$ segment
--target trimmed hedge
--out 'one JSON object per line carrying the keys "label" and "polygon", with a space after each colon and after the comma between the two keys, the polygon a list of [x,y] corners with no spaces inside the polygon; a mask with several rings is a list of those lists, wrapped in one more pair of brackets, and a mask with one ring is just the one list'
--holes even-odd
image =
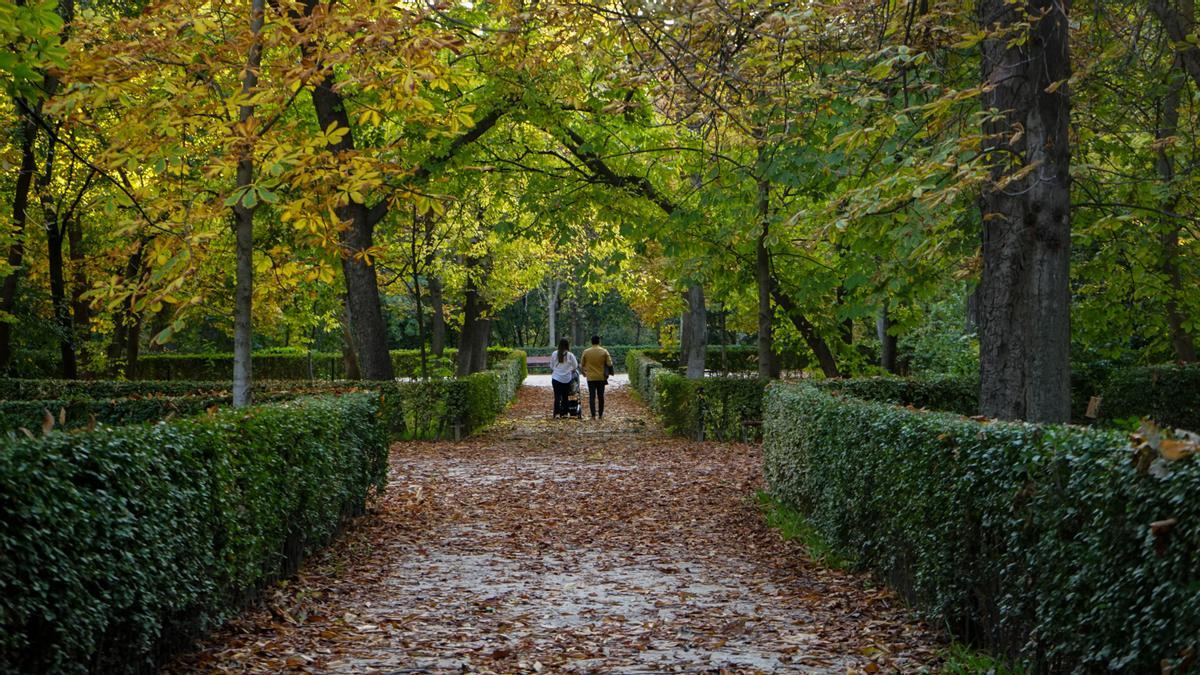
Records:
{"label": "trimmed hedge", "polygon": [[[741,373],[758,372],[758,354],[756,346],[736,345],[727,345],[722,355],[722,347],[710,345],[706,347],[706,370]],[[650,358],[659,362],[669,369],[676,370],[685,366],[678,351],[649,348],[641,350]],[[809,366],[810,362],[804,354],[789,352],[779,355],[782,369],[788,371],[801,371]]]}
{"label": "trimmed hedge", "polygon": [[[773,495],[802,512],[835,548],[848,552],[960,638],[985,646],[1038,672],[1159,672],[1162,660],[1179,660],[1200,643],[1200,466],[1194,458],[1173,462],[1160,459],[1135,465],[1128,442],[1116,432],[1074,427],[975,422],[961,417],[833,396],[812,386],[775,384],[768,388],[764,442],[765,474]],[[1160,525],[1156,535],[1150,524],[1175,518],[1174,527]]]}
{"label": "trimmed hedge", "polygon": [[1127,368],[1114,371],[1109,377],[1103,389],[1099,418],[1104,421],[1132,417],[1149,417],[1161,425],[1200,432],[1200,364],[1180,365],[1163,365]]}
{"label": "trimmed hedge", "polygon": [[979,379],[974,377],[944,376],[932,376],[923,378],[880,377],[816,380],[810,381],[813,385],[825,391],[842,394],[860,399],[954,413],[969,416],[979,414]]}
{"label": "trimmed hedge", "polygon": [[333,537],[347,518],[362,512],[368,493],[385,485],[387,441],[378,419],[378,395],[352,394],[336,398],[311,398],[152,425],[136,425],[87,433],[54,432],[40,439],[0,440],[0,597],[0,672],[148,672],[174,650],[230,616],[270,580],[293,572],[301,558]]}
{"label": "trimmed hedge", "polygon": [[660,415],[667,431],[675,435],[696,437],[703,423],[705,438],[720,440],[757,440],[761,434],[763,392],[767,381],[759,378],[739,377],[707,377],[702,380],[690,380],[666,368],[640,351],[633,351],[626,357],[631,384],[650,408]]}
{"label": "trimmed hedge", "polygon": [[526,354],[519,350],[505,350],[506,357],[487,371],[473,374],[463,378],[451,378],[389,383],[370,383],[380,389],[382,414],[393,436],[405,438],[438,438],[453,437],[456,432],[466,435],[477,431],[496,419],[511,401],[527,375]]}
{"label": "trimmed hedge", "polygon": [[[228,353],[189,354],[161,353],[140,356],[130,379],[149,380],[222,380],[230,377],[233,369],[233,355]],[[344,362],[341,353],[257,353],[252,356],[252,366],[255,377],[267,380],[339,380],[345,378]],[[421,375],[419,350],[391,350],[394,371],[400,377],[413,377]],[[456,349],[445,349],[442,358],[427,354],[427,361],[432,375],[447,375],[453,372]],[[512,350],[502,347],[489,348],[489,366],[504,358]]]}
{"label": "trimmed hedge", "polygon": [[[14,431],[22,428],[32,431],[41,430],[46,412],[53,416],[55,428],[74,429],[86,427],[94,417],[97,423],[115,426],[157,421],[169,417],[197,415],[212,407],[228,407],[233,402],[230,396],[197,395],[193,396],[101,400],[81,399],[56,399],[25,401],[0,401],[0,432]],[[259,395],[259,402],[287,400],[295,398],[296,394],[274,393]]]}

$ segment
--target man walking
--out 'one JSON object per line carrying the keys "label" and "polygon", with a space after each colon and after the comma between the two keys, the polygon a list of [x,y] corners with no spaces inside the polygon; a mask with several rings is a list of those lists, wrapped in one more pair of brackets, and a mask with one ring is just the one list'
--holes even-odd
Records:
{"label": "man walking", "polygon": [[613,361],[608,351],[600,346],[600,337],[595,335],[591,339],[592,346],[583,352],[581,363],[581,368],[588,384],[589,402],[591,418],[597,418],[597,400],[598,402],[598,415],[602,420],[604,412],[604,393],[608,378],[613,371]]}

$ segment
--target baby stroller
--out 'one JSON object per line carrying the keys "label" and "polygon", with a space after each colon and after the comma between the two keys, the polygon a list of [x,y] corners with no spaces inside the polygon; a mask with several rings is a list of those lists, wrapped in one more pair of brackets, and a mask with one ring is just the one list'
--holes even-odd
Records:
{"label": "baby stroller", "polygon": [[576,372],[571,382],[570,390],[567,396],[567,414],[572,418],[582,419],[582,407],[580,397],[580,378]]}

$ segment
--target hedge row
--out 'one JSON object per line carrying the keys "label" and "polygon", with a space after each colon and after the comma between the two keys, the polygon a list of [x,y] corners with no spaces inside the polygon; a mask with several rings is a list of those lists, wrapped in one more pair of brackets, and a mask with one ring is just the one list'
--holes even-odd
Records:
{"label": "hedge row", "polygon": [[350,516],[361,513],[368,492],[384,485],[387,451],[375,393],[313,398],[150,425],[136,425],[88,433],[54,432],[42,438],[0,440],[0,596],[0,672],[149,672],[172,651],[227,618],[269,581],[293,571],[302,557],[330,539]]}
{"label": "hedge row", "polygon": [[968,416],[977,415],[979,411],[979,383],[978,378],[951,376],[934,376],[923,378],[877,377],[842,379],[812,380],[812,384],[822,390],[861,399],[960,414]]}
{"label": "hedge row", "polygon": [[707,377],[702,380],[690,380],[664,367],[645,353],[634,350],[627,355],[627,368],[632,386],[654,411],[660,415],[668,432],[679,436],[698,437],[703,426],[704,437],[719,440],[755,440],[760,437],[761,429],[763,393],[767,380],[744,377]]}
{"label": "hedge row", "polygon": [[[141,355],[129,379],[152,380],[217,380],[230,378],[233,367],[233,355],[228,353],[186,354],[164,353]],[[343,356],[339,353],[315,353],[255,353],[252,358],[252,366],[255,376],[267,380],[340,380],[346,377]],[[398,377],[414,377],[421,374],[420,350],[392,350],[391,354],[394,369]],[[446,349],[442,357],[426,354],[431,375],[452,375],[457,349]],[[506,347],[489,348],[489,363],[505,357],[511,350]]]}
{"label": "hedge row", "polygon": [[519,350],[505,350],[506,357],[489,370],[462,378],[454,378],[371,384],[378,387],[382,396],[382,413],[393,436],[405,438],[442,438],[473,433],[493,421],[505,408],[515,395],[527,375],[526,354]]}
{"label": "hedge row", "polygon": [[[709,345],[706,351],[706,370],[739,373],[758,372],[758,357],[757,346],[729,345],[724,347]],[[650,358],[673,370],[681,369],[684,365],[680,352],[673,350],[650,349],[640,349]],[[805,354],[791,352],[778,355],[783,371],[801,371],[808,367],[810,362]]]}
{"label": "hedge row", "polygon": [[[438,378],[427,380],[388,382],[346,381],[300,384],[295,381],[272,381],[255,383],[255,402],[288,400],[304,394],[343,393],[364,390],[379,391],[383,397],[383,415],[393,435],[402,438],[445,438],[472,433],[493,421],[508,405],[527,374],[524,351],[504,349],[495,352],[504,355],[490,370],[463,378]],[[41,429],[46,412],[50,412],[56,427],[81,428],[95,422],[114,426],[198,414],[215,406],[224,408],[232,403],[227,382],[109,381],[87,382],[56,380],[0,380],[0,393],[7,397],[35,400],[0,400],[0,432],[23,428],[33,431]],[[85,398],[89,393],[97,398]]]}
{"label": "hedge row", "polygon": [[[1148,417],[1165,426],[1187,429],[1200,432],[1200,364],[1184,365],[1159,365],[1118,369],[1111,372],[1098,393],[1102,398],[1099,408],[1101,420],[1110,420],[1134,417]],[[1081,397],[1086,402],[1090,395]]]}
{"label": "hedge row", "polygon": [[[639,350],[650,350],[657,349],[657,345],[602,345],[610,354],[613,360],[614,365],[618,372],[623,372],[627,361],[627,356],[630,351]],[[525,349],[529,356],[550,356],[556,350],[548,347],[533,347]],[[584,344],[575,346],[577,352],[590,346],[590,342]]]}
{"label": "hedge row", "polygon": [[809,385],[775,384],[768,389],[764,440],[765,472],[772,494],[803,513],[833,546],[849,553],[962,639],[980,644],[1040,672],[1160,672],[1162,662],[1185,658],[1200,640],[1200,467],[1194,458],[1171,462],[1146,449],[1138,463],[1125,439],[1115,432],[1074,427],[976,422],[956,416],[832,396]]}
{"label": "hedge row", "polygon": [[[180,417],[196,415],[214,407],[228,407],[233,402],[230,395],[194,395],[187,396],[114,399],[53,399],[26,401],[0,401],[0,433],[24,429],[32,431],[42,430],[46,414],[50,414],[53,427],[69,429],[83,428],[94,423],[115,426],[158,421],[170,417]],[[263,403],[295,399],[300,394],[284,392],[258,394],[255,401]]]}

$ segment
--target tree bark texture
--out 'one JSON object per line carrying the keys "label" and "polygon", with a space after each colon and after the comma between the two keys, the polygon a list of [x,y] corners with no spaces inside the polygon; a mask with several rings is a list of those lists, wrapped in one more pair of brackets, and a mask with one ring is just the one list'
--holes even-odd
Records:
{"label": "tree bark texture", "polygon": [[[11,270],[4,278],[0,291],[0,312],[11,314],[15,308],[19,280],[23,272],[25,238],[30,194],[36,168],[35,145],[37,133],[37,125],[23,113],[19,125],[21,132],[20,146],[21,150],[21,165],[14,186],[12,229],[14,239],[8,249],[7,264]],[[10,372],[12,357],[12,323],[0,321],[0,375]],[[17,109],[22,111],[30,104],[18,101]]]}
{"label": "tree bark texture", "polygon": [[[253,290],[253,218],[258,205],[247,207],[242,199],[232,207],[235,236],[235,300],[234,323],[233,407],[246,407],[252,402],[252,349],[253,337],[252,314]],[[251,0],[251,13],[250,28],[252,39],[247,55],[241,90],[243,97],[251,94],[258,83],[258,74],[261,62],[262,46],[260,38],[265,18],[265,0]],[[250,188],[254,179],[253,147],[247,144],[240,148],[236,174],[236,188],[240,192]],[[239,109],[238,122],[244,127],[254,114],[255,105],[241,105]]]}
{"label": "tree bark texture", "polygon": [[824,375],[829,378],[843,377],[835,357],[827,342],[821,337],[815,326],[800,310],[791,297],[778,288],[778,280],[772,282],[772,294],[776,303],[780,307],[814,354]]}
{"label": "tree bark texture", "polygon": [[431,312],[431,324],[430,328],[431,336],[431,351],[434,356],[439,357],[443,355],[446,341],[446,329],[442,286],[440,278],[436,276],[430,276],[427,281],[427,286],[430,298]]}
{"label": "tree bark texture", "polygon": [[[1162,251],[1162,272],[1167,279],[1168,291],[1165,310],[1172,344],[1176,358],[1184,363],[1197,361],[1197,355],[1194,336],[1186,329],[1186,318],[1179,306],[1179,299],[1186,294],[1179,262],[1179,239],[1183,225],[1177,217],[1163,216],[1163,230],[1160,236]],[[1183,87],[1182,60],[1177,56],[1170,77],[1167,93],[1163,101],[1160,124],[1155,137],[1160,141],[1156,159],[1156,168],[1160,178],[1167,187],[1169,196],[1161,209],[1165,214],[1174,212],[1178,202],[1172,184],[1175,178],[1175,164],[1166,140],[1178,135],[1179,109]]]}
{"label": "tree bark texture", "polygon": [[892,325],[888,304],[885,300],[879,311],[876,320],[876,328],[881,347],[880,366],[889,373],[894,374],[898,373],[897,360],[897,337],[890,332]]}
{"label": "tree bark texture", "polygon": [[681,346],[686,347],[686,351],[682,354],[686,364],[686,376],[690,379],[699,379],[704,378],[707,341],[707,317],[703,287],[698,281],[689,286],[686,296],[686,309],[681,333],[685,336],[681,341]]}
{"label": "tree bark texture", "polygon": [[[365,204],[354,201],[336,209],[335,214],[346,227],[341,233],[342,265],[351,320],[351,333],[363,378],[370,380],[394,380],[394,371],[390,356],[388,334],[383,315],[376,270],[364,254],[373,246],[374,224],[386,214],[386,199],[372,209]],[[331,125],[349,130],[329,150],[336,155],[353,151],[355,146],[354,136],[342,94],[335,90],[334,76],[330,71],[312,90],[311,97],[318,124],[325,130]],[[305,15],[311,17],[320,4],[315,0],[306,0]],[[312,47],[305,45],[301,50],[310,56]]]}
{"label": "tree bark texture", "polygon": [[758,303],[757,320],[757,330],[758,373],[761,378],[775,378],[779,376],[778,360],[773,352],[773,328],[774,310],[771,297],[772,277],[770,253],[766,243],[769,233],[769,198],[770,182],[759,179],[758,186],[760,232],[756,244],[756,276]]}
{"label": "tree bark texture", "polygon": [[1070,414],[1069,325],[1070,190],[1069,163],[1069,26],[1064,3],[1057,0],[1030,0],[1020,5],[1003,0],[980,0],[981,24],[987,29],[1000,31],[982,43],[984,108],[994,114],[984,123],[985,151],[991,164],[991,186],[981,195],[983,272],[980,288],[981,330],[981,406],[984,416],[1040,422],[1067,422]]}

